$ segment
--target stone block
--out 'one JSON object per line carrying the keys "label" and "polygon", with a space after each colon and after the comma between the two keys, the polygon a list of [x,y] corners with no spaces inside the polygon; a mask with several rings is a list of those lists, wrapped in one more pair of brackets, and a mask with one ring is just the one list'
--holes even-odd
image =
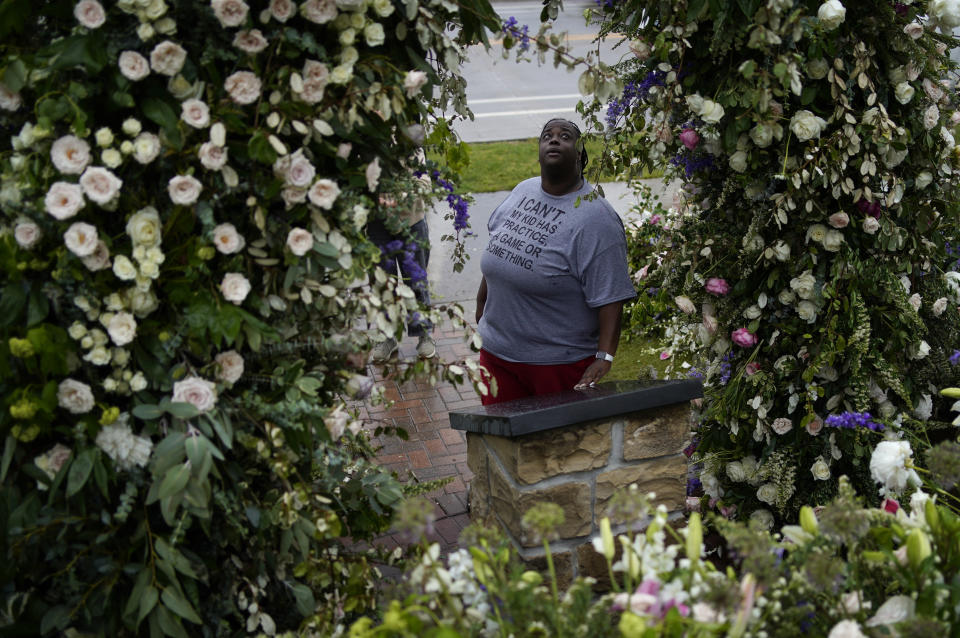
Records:
{"label": "stone block", "polygon": [[489,435],[485,438],[489,448],[494,451],[517,482],[530,485],[554,476],[590,470],[604,467],[608,462],[611,450],[611,422],[595,422],[512,438]]}
{"label": "stone block", "polygon": [[[578,577],[593,577],[596,581],[593,586],[593,590],[598,593],[603,593],[611,590],[610,575],[606,558],[595,550],[590,541],[576,547],[578,570]],[[622,557],[622,545],[615,540],[616,553],[612,562],[617,562]],[[622,578],[622,572],[616,572],[615,577]]]}
{"label": "stone block", "polygon": [[[685,455],[678,454],[672,456],[647,461],[599,474],[596,479],[596,514],[598,518],[607,515],[607,505],[615,492],[636,483],[641,493],[656,492],[656,504],[663,503],[669,511],[683,511],[686,491],[687,464]],[[627,523],[632,521],[621,520],[611,517],[614,524]]]}
{"label": "stone block", "polygon": [[[573,583],[574,576],[573,572],[572,555],[568,550],[564,552],[552,553],[552,558],[557,579],[558,590],[562,593]],[[543,577],[543,586],[550,588],[550,577],[545,556],[538,557],[523,559],[523,563],[528,569],[539,572]]]}
{"label": "stone block", "polygon": [[660,457],[680,453],[690,430],[690,408],[687,402],[643,411],[629,415],[624,419],[623,460],[629,461]]}
{"label": "stone block", "polygon": [[470,482],[468,494],[468,505],[471,522],[486,524],[490,524],[492,518],[490,512],[489,497],[490,493],[489,478],[489,459],[483,440],[484,435],[476,434],[467,432],[467,466],[474,475]]}
{"label": "stone block", "polygon": [[580,537],[591,533],[593,523],[590,486],[587,482],[573,480],[546,488],[515,489],[494,462],[490,464],[490,507],[501,521],[506,529],[522,547],[532,547],[541,545],[541,541],[530,537],[521,525],[522,516],[534,505],[540,502],[551,502],[561,507],[565,514],[565,521],[557,529],[560,539],[566,539]]}

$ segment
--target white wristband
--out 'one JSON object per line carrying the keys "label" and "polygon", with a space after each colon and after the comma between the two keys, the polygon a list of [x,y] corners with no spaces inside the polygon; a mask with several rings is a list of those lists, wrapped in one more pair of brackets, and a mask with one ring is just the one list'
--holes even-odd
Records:
{"label": "white wristband", "polygon": [[606,352],[602,351],[598,351],[595,355],[595,358],[603,360],[610,362],[614,362],[614,356]]}

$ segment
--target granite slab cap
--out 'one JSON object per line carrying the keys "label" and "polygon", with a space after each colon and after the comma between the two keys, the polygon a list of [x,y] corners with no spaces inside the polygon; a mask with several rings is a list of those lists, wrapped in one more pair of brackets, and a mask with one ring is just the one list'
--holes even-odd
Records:
{"label": "granite slab cap", "polygon": [[657,407],[685,402],[703,396],[702,383],[694,379],[654,381],[614,381],[601,383],[592,388],[522,398],[512,401],[451,411],[449,415],[451,428],[464,431],[510,437],[543,431],[602,418],[611,417]]}

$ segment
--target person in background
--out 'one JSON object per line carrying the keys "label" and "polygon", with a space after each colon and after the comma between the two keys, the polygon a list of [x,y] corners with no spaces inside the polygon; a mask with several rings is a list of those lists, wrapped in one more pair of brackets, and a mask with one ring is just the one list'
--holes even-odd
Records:
{"label": "person in background", "polygon": [[[405,282],[413,289],[419,304],[429,306],[431,301],[427,281],[427,272],[430,250],[425,201],[422,195],[432,187],[428,176],[413,177],[413,191],[403,202],[386,195],[381,195],[379,202],[392,218],[390,225],[381,220],[372,220],[367,227],[368,238],[381,248],[384,255],[382,266],[389,272],[399,272]],[[407,319],[407,335],[418,337],[417,354],[424,359],[436,356],[436,345],[431,336],[432,326],[430,321],[418,313],[412,313]],[[392,337],[376,344],[372,350],[373,362],[384,362],[396,354],[398,347],[397,340]],[[415,164],[423,164],[423,151],[419,148]]]}
{"label": "person in background", "polygon": [[626,239],[623,224],[609,202],[593,193],[594,189],[582,176],[588,158],[577,125],[561,118],[547,121],[539,137],[540,176],[522,181],[492,213],[488,226],[490,239],[481,260],[482,277],[477,297],[476,319],[483,344],[478,361],[496,381],[497,394],[480,397],[484,405],[517,399],[522,397],[592,387],[609,372],[619,340],[623,302],[637,296],[628,271]]}

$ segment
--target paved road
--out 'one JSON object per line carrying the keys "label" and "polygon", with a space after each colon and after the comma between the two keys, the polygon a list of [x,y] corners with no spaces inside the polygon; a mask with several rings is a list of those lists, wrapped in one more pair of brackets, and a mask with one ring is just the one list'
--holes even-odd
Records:
{"label": "paved road", "polygon": [[[470,61],[460,70],[467,81],[467,101],[475,115],[475,120],[457,122],[453,127],[464,141],[477,142],[528,138],[536,135],[544,122],[552,117],[561,116],[583,124],[575,109],[580,97],[577,85],[582,68],[574,71],[553,67],[551,55],[542,66],[535,61],[517,63],[513,54],[510,59],[502,59],[502,47],[498,39],[489,52],[479,45],[470,48]],[[568,32],[567,42],[576,56],[585,56],[588,50],[598,51],[594,40],[598,30],[595,24],[587,25],[583,16],[583,9],[596,6],[595,2],[582,0],[565,3],[565,8],[556,21],[554,32]],[[493,2],[493,7],[505,20],[515,16],[518,27],[528,25],[531,33],[537,33],[541,3],[528,1],[514,2]],[[614,42],[606,41],[599,45],[600,59],[609,64],[616,62],[628,50],[623,46],[613,49]]]}

